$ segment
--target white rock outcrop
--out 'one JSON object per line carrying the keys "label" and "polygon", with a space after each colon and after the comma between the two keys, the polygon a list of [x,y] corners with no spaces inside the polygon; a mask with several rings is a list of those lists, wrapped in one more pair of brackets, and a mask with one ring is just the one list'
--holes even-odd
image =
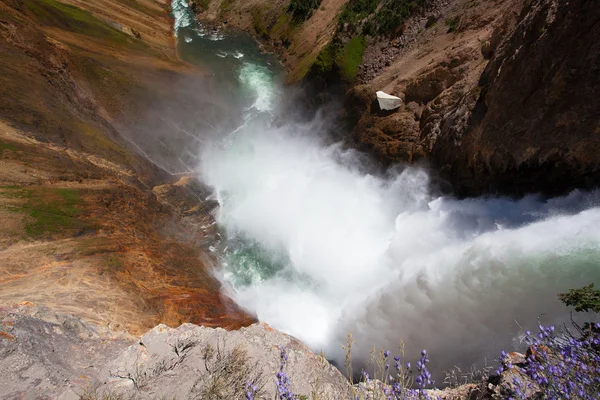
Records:
{"label": "white rock outcrop", "polygon": [[402,105],[402,99],[396,96],[391,95],[381,91],[376,92],[376,93],[379,106],[381,110],[394,110],[398,108]]}

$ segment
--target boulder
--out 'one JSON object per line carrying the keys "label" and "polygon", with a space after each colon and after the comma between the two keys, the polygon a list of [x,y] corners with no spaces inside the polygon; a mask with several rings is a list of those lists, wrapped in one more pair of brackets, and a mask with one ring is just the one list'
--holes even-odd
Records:
{"label": "boulder", "polygon": [[391,95],[381,91],[376,92],[376,93],[379,106],[381,110],[387,110],[389,111],[397,109],[402,106],[402,99],[396,96]]}

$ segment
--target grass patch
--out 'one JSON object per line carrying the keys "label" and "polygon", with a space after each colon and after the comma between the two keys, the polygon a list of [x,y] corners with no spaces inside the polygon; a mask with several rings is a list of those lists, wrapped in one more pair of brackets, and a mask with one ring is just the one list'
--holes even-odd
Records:
{"label": "grass patch", "polygon": [[8,150],[11,151],[16,152],[16,147],[14,144],[0,140],[0,156],[4,150]]}
{"label": "grass patch", "polygon": [[340,70],[343,79],[349,82],[353,82],[357,77],[359,65],[361,64],[362,59],[366,46],[366,42],[364,38],[360,36],[355,36],[346,44],[338,54],[336,62]]}
{"label": "grass patch", "polygon": [[252,21],[253,27],[256,33],[260,36],[266,39],[269,37],[269,33],[265,24],[265,14],[262,8],[258,7],[254,7],[251,11]]}
{"label": "grass patch", "polygon": [[135,45],[144,47],[143,42],[134,40],[126,34],[95,17],[89,12],[74,6],[62,3],[55,0],[24,0],[23,2],[29,11],[36,16],[36,18],[41,25],[54,27],[84,35],[104,40],[111,43],[119,45]]}
{"label": "grass patch", "polygon": [[266,380],[257,362],[251,359],[244,348],[236,347],[231,350],[225,350],[225,342],[219,342],[216,347],[208,345],[202,349],[204,364],[207,373],[199,380],[195,384],[192,390],[200,399],[222,400],[239,399],[246,398],[249,382],[256,387],[253,397],[257,399],[265,397]]}
{"label": "grass patch", "polygon": [[291,43],[291,38],[293,35],[295,25],[293,19],[291,15],[287,13],[281,13],[278,17],[274,25],[270,28],[269,32],[270,36],[275,37],[281,37],[283,42],[286,47]]}
{"label": "grass patch", "polygon": [[223,0],[220,7],[221,11],[221,12],[226,13],[230,11],[231,7],[234,3],[237,0]]}
{"label": "grass patch", "polygon": [[366,39],[361,36],[355,36],[344,45],[339,40],[335,40],[322,50],[318,55],[310,68],[310,74],[327,78],[337,73],[344,81],[351,83],[356,80],[358,72],[366,46]]}
{"label": "grass patch", "polygon": [[4,197],[23,200],[21,205],[8,207],[10,211],[25,213],[30,217],[30,221],[25,225],[25,232],[30,238],[38,239],[57,234],[69,232],[73,234],[91,227],[79,218],[82,214],[82,208],[85,204],[78,189],[37,187],[27,188],[8,186],[2,188]]}

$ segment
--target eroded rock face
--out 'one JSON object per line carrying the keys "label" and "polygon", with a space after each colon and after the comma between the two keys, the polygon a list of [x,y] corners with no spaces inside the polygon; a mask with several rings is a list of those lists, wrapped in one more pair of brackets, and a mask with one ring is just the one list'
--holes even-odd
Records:
{"label": "eroded rock face", "polygon": [[124,334],[116,334],[108,330],[89,324],[78,318],[63,314],[56,313],[48,309],[34,307],[28,304],[14,306],[0,306],[0,399],[6,400],[36,398],[70,400],[77,400],[83,395],[99,374],[103,365],[116,357],[133,342],[133,338]]}
{"label": "eroded rock face", "polygon": [[[471,7],[459,0],[439,11],[445,16],[454,16],[460,20],[456,35],[441,32],[439,24],[423,29],[414,46],[400,51],[395,62],[371,81],[349,91],[346,108],[352,122],[356,121],[352,137],[357,147],[372,154],[385,165],[427,159],[461,197],[489,193],[519,196],[529,192],[541,192],[552,195],[566,192],[572,189],[597,187],[600,181],[600,102],[596,96],[600,85],[600,8],[589,0],[532,0],[523,5],[518,1],[507,0]],[[398,111],[405,123],[398,123],[398,116],[376,110],[371,99],[363,94],[373,87],[399,94],[405,104]],[[363,112],[359,113],[358,100],[362,100]],[[408,124],[408,114],[413,116],[414,124]]]}
{"label": "eroded rock face", "polygon": [[[347,93],[345,106],[350,122],[354,127],[351,138],[358,148],[373,155],[385,166],[406,162],[417,162],[431,159],[433,149],[440,138],[449,132],[453,137],[460,136],[465,130],[481,91],[479,84],[480,77],[500,40],[516,23],[515,10],[520,8],[519,0],[502,0],[489,4],[457,0],[451,2],[434,0],[407,21],[408,28],[400,37],[389,42],[370,44],[365,53],[365,63],[362,67],[362,78],[366,83],[353,88]],[[379,107],[372,92],[376,88],[395,94],[402,99],[402,104],[396,113],[387,112]],[[378,60],[381,46],[393,54],[384,68],[373,70],[371,60]],[[446,20],[460,20],[455,32],[449,32]]]}
{"label": "eroded rock face", "polygon": [[525,6],[518,26],[502,43],[482,75],[480,82],[483,89],[465,133],[442,129],[440,138],[435,145],[433,157],[447,177],[466,195],[484,192],[498,192],[518,195],[532,191],[541,191],[552,194],[567,191],[575,187],[592,187],[600,184],[600,102],[597,97],[600,83],[600,8],[596,2],[588,0],[534,0]]}
{"label": "eroded rock face", "polygon": [[350,399],[350,384],[335,367],[294,338],[275,330],[264,324],[255,324],[235,332],[185,324],[176,329],[160,325],[149,331],[136,342],[133,337],[89,324],[78,318],[25,304],[0,308],[0,399],[31,398],[46,398],[66,400],[76,400],[85,394],[92,394],[98,398],[120,395],[128,399],[245,399],[247,381],[252,380],[259,392],[255,399],[274,399],[276,390],[275,377],[281,366],[281,348],[288,356],[285,370],[291,382],[291,389],[296,394],[310,396],[312,392],[324,399]]}
{"label": "eroded rock face", "polygon": [[[263,388],[262,395],[255,398],[276,398],[275,377],[281,366],[280,349],[285,349],[288,357],[285,370],[291,381],[291,389],[296,394],[309,396],[313,391],[320,394],[320,398],[349,398],[350,385],[339,371],[296,339],[273,329],[265,324],[256,324],[238,331],[228,331],[185,324],[175,330],[161,324],[144,335],[138,344],[130,347],[106,367],[103,373],[104,384],[100,389],[146,399],[176,398],[180,399],[195,398],[245,398],[247,380],[254,380],[255,385]],[[220,387],[219,380],[229,380],[229,384]],[[232,387],[241,384],[240,392]],[[223,377],[219,375],[221,369],[225,369]],[[243,371],[248,367],[248,375]]]}

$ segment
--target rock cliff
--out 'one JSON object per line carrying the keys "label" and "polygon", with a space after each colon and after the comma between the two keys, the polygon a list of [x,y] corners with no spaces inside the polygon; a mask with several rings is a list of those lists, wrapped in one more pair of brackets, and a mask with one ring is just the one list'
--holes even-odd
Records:
{"label": "rock cliff", "polygon": [[[600,106],[594,94],[598,91],[598,11],[592,0],[499,0],[488,2],[465,0],[434,0],[396,3],[403,7],[395,20],[385,20],[383,11],[394,13],[393,2],[324,1],[301,20],[292,19],[292,1],[268,2],[257,0],[249,3],[233,1],[210,1],[207,9],[198,13],[201,17],[223,22],[252,32],[268,49],[278,52],[288,69],[290,82],[303,77],[323,88],[319,74],[333,65],[339,79],[345,80],[348,89],[341,121],[348,123],[344,140],[372,155],[385,167],[401,162],[420,163],[431,166],[435,176],[441,176],[443,188],[463,196],[493,193],[519,196],[529,192],[562,193],[578,187],[590,188],[598,185],[598,124]],[[395,112],[381,111],[376,101],[377,90],[401,97],[404,105]],[[399,26],[382,34],[381,29],[395,21]]]}
{"label": "rock cliff", "polygon": [[520,194],[537,191],[553,194],[560,193],[576,188],[596,188],[600,182],[600,101],[597,94],[600,88],[600,7],[592,1],[580,0],[534,0],[525,5],[516,28],[504,39],[480,77],[479,86],[481,92],[463,129],[457,129],[450,119],[440,131],[440,138],[433,148],[433,158],[445,175],[465,194],[492,192]]}
{"label": "rock cliff", "polygon": [[[139,335],[161,322],[176,325],[186,321],[235,329],[255,321],[220,293],[220,284],[210,271],[215,260],[208,249],[217,236],[209,211],[214,205],[204,200],[207,192],[195,179],[169,175],[164,169],[189,172],[175,152],[160,147],[160,132],[170,132],[175,142],[184,135],[189,120],[178,120],[181,130],[172,128],[179,110],[169,112],[169,104],[184,104],[206,110],[205,119],[218,107],[199,99],[189,91],[204,84],[203,72],[177,59],[167,2],[142,1],[60,2],[53,0],[8,0],[0,2],[0,205],[0,304],[27,301],[76,315],[94,323]],[[187,90],[171,90],[186,84]]]}

